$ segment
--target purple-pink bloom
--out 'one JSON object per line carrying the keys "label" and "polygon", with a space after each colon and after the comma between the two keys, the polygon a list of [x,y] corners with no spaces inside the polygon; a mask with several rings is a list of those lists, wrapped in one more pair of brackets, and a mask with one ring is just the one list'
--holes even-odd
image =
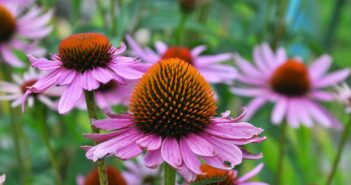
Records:
{"label": "purple-pink bloom", "polygon": [[19,0],[6,1],[2,0],[0,3],[0,16],[2,20],[0,22],[1,31],[0,32],[0,57],[3,61],[12,66],[17,67],[24,67],[24,63],[15,55],[14,50],[18,50],[26,53],[30,53],[36,56],[43,56],[46,52],[46,50],[38,45],[38,40],[43,38],[49,35],[52,30],[52,26],[49,25],[49,21],[52,19],[53,11],[49,11],[45,13],[41,8],[37,7],[33,7],[26,11],[24,7],[32,5],[31,1]]}
{"label": "purple-pink bloom", "polygon": [[165,42],[157,41],[155,45],[156,51],[154,51],[149,48],[143,48],[131,37],[128,34],[126,38],[134,54],[142,58],[146,63],[153,64],[158,62],[163,59],[175,58],[179,58],[187,62],[195,67],[206,80],[210,83],[222,83],[231,84],[236,79],[237,75],[237,70],[233,67],[229,65],[219,63],[230,60],[233,56],[229,53],[226,53],[214,55],[202,55],[200,54],[206,50],[206,46],[202,45],[196,47],[190,50],[189,48],[181,46],[168,47]]}
{"label": "purple-pink bloom", "polygon": [[222,169],[230,169],[241,163],[243,158],[248,159],[255,159],[262,158],[261,154],[253,155],[244,150],[241,146],[251,143],[262,142],[266,137],[257,137],[264,131],[246,122],[240,122],[246,111],[236,118],[231,118],[228,111],[219,117],[215,117],[216,106],[213,91],[208,83],[195,68],[183,61],[174,58],[164,60],[152,66],[137,84],[131,96],[128,114],[108,114],[109,118],[102,120],[97,120],[93,122],[94,127],[111,132],[100,134],[88,134],[85,136],[100,143],[95,146],[83,148],[89,149],[86,154],[87,158],[95,161],[108,156],[115,156],[125,160],[138,156],[145,150],[144,162],[147,167],[154,168],[165,162],[173,167],[188,181],[193,180],[197,174],[202,174],[200,168],[202,160],[214,167]]}
{"label": "purple-pink bloom", "polygon": [[[23,77],[16,75],[17,74],[12,75],[14,82],[10,82],[0,81],[0,92],[5,93],[2,95],[0,95],[0,100],[5,100],[12,101],[11,106],[15,107],[19,106],[22,102],[22,98],[27,89],[27,87],[32,85],[38,81],[43,75],[38,73],[32,69],[25,73],[24,72]],[[57,108],[57,103],[49,98],[52,97],[56,97],[60,95],[63,91],[63,89],[59,87],[52,87],[42,94],[32,94],[34,95],[28,97],[28,106],[31,107],[35,104],[35,100],[38,100],[50,108],[54,110],[58,109]]]}
{"label": "purple-pink bloom", "polygon": [[70,36],[62,41],[59,46],[59,53],[52,55],[51,60],[43,58],[38,59],[30,55],[28,57],[34,67],[47,72],[47,74],[30,87],[28,89],[24,96],[24,102],[29,94],[45,92],[48,88],[55,85],[60,86],[67,86],[59,101],[58,109],[59,113],[63,114],[69,112],[79,101],[83,95],[83,90],[90,91],[98,89],[102,84],[106,84],[112,80],[114,80],[120,84],[126,84],[126,80],[134,80],[143,76],[143,71],[145,71],[145,66],[138,61],[137,59],[120,55],[126,50],[126,46],[122,43],[120,48],[114,48],[109,41],[104,35],[97,33],[81,33]]}
{"label": "purple-pink bloom", "polygon": [[297,127],[301,124],[311,127],[315,122],[327,127],[341,128],[341,125],[338,120],[321,105],[320,102],[327,102],[335,99],[332,93],[324,89],[335,84],[345,80],[350,73],[349,69],[340,70],[329,74],[327,72],[331,65],[332,60],[330,56],[326,55],[321,56],[308,66],[297,58],[288,58],[284,49],[280,48],[274,53],[268,45],[264,44],[255,48],[253,54],[254,65],[237,55],[235,59],[240,72],[238,80],[244,84],[249,85],[246,87],[236,87],[232,88],[232,92],[238,95],[251,97],[253,98],[248,107],[248,114],[247,118],[249,118],[261,107],[268,102],[272,102],[275,104],[272,112],[271,119],[274,124],[280,124],[285,117],[287,121],[292,127]]}

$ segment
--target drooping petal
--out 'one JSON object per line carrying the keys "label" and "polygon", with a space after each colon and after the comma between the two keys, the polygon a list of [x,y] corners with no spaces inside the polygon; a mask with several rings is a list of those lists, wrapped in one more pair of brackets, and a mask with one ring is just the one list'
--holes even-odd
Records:
{"label": "drooping petal", "polygon": [[105,130],[114,130],[121,129],[127,127],[135,123],[132,120],[128,119],[116,119],[118,118],[113,119],[109,118],[109,119],[98,120],[94,120],[93,123],[93,125],[97,128]]}
{"label": "drooping petal", "polygon": [[180,147],[183,160],[184,164],[193,172],[197,174],[202,174],[202,172],[200,168],[201,164],[200,160],[198,158],[193,152],[190,148],[187,142],[188,138],[182,138],[184,139],[180,139]]}
{"label": "drooping petal", "polygon": [[208,141],[202,137],[198,135],[194,134],[190,134],[187,138],[186,141],[189,147],[195,154],[203,156],[214,156],[217,154],[213,145]]}
{"label": "drooping petal", "polygon": [[163,163],[164,160],[163,159],[161,155],[161,149],[157,149],[159,150],[153,150],[147,151],[147,152],[144,159],[145,165],[146,166],[150,168],[155,168],[159,166],[159,165]]}
{"label": "drooping petal", "polygon": [[264,165],[265,164],[261,163],[259,165],[254,168],[254,169],[242,176],[237,180],[240,183],[242,183],[247,181],[256,175],[263,169]]}
{"label": "drooping petal", "polygon": [[173,167],[175,168],[179,168],[182,164],[182,157],[178,142],[175,138],[167,138],[169,137],[165,138],[162,144],[161,151],[162,158],[169,164]]}
{"label": "drooping petal", "polygon": [[68,87],[63,94],[60,99],[58,107],[58,110],[60,114],[64,114],[70,111],[76,104],[79,100],[83,94],[83,91],[81,81],[81,77],[78,73],[73,81]]}
{"label": "drooping petal", "polygon": [[86,71],[82,74],[81,79],[81,85],[83,89],[90,91],[94,90],[98,88],[99,88],[100,84],[94,77],[92,73],[92,71]]}
{"label": "drooping petal", "polygon": [[137,141],[137,142],[140,146],[146,150],[156,150],[160,148],[162,143],[162,138],[156,135],[151,135],[153,134],[149,135],[148,135],[138,140]]}

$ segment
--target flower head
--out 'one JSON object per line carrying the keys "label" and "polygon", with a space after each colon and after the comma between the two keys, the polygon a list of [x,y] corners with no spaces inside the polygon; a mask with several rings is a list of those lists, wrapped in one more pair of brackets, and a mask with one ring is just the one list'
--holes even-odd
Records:
{"label": "flower head", "polygon": [[[23,77],[21,77],[17,75],[13,75],[13,78],[14,82],[12,83],[8,82],[0,81],[0,92],[4,92],[4,95],[0,95],[0,100],[8,100],[12,101],[11,105],[12,107],[16,107],[20,105],[22,101],[23,94],[27,91],[27,87],[29,87],[36,83],[43,75],[38,73],[33,70],[29,70],[28,72],[23,75]],[[46,105],[50,108],[52,109],[56,109],[57,107],[57,103],[56,103],[49,98],[49,97],[54,96],[59,96],[63,89],[59,87],[52,87],[46,92],[42,94],[35,94],[35,93],[28,97],[28,104],[31,108],[34,104],[34,100],[38,100]]]}
{"label": "flower head", "polygon": [[5,62],[12,66],[19,67],[23,67],[24,65],[22,61],[16,57],[12,50],[18,50],[22,51],[26,53],[31,53],[38,56],[41,56],[45,54],[45,49],[39,47],[37,41],[37,40],[45,37],[52,31],[52,27],[48,25],[53,13],[52,11],[47,11],[49,12],[43,14],[41,9],[37,7],[32,7],[29,11],[25,12],[23,7],[30,5],[29,1],[19,0],[15,0],[11,1],[0,1],[0,15],[1,19],[0,24],[1,29],[0,32],[0,58]]}
{"label": "flower head", "polygon": [[[107,180],[108,184],[111,185],[125,185],[129,184],[119,171],[115,168],[111,166],[109,166],[106,168]],[[99,185],[99,178],[98,169],[95,169],[89,173],[86,177],[80,176],[77,177],[77,185]]]}
{"label": "flower head", "polygon": [[196,174],[202,174],[200,167],[202,159],[212,166],[223,169],[229,169],[241,162],[243,158],[257,159],[263,156],[259,155],[251,155],[239,146],[254,142],[260,142],[265,139],[257,136],[264,131],[248,123],[239,122],[244,113],[237,118],[230,118],[228,113],[223,114],[222,117],[214,117],[216,108],[214,96],[210,86],[195,68],[182,60],[173,58],[161,61],[150,68],[144,76],[137,84],[131,96],[129,113],[120,115],[109,114],[110,118],[103,120],[98,120],[93,123],[95,127],[113,132],[102,134],[89,134],[85,136],[102,143],[88,149],[86,155],[89,159],[96,160],[113,155],[122,159],[129,159],[138,156],[142,151],[147,150],[144,160],[146,167],[155,168],[164,162],[168,163],[189,181],[195,178]]}
{"label": "flower head", "polygon": [[204,174],[202,175],[198,175],[196,178],[195,182],[212,179],[219,178],[222,180],[218,182],[217,181],[216,185],[244,185],[248,184],[253,185],[268,185],[267,183],[259,182],[247,182],[248,180],[256,175],[261,171],[264,166],[262,162],[261,164],[260,164],[252,170],[243,176],[242,177],[238,177],[238,172],[234,170],[226,170],[215,168],[207,164],[205,164],[201,165],[201,169]]}
{"label": "flower head", "polygon": [[328,111],[319,104],[320,101],[330,101],[335,99],[332,93],[325,90],[325,88],[345,80],[350,73],[349,69],[341,70],[330,74],[326,74],[331,64],[331,58],[326,55],[319,58],[312,64],[308,66],[299,59],[293,58],[288,58],[284,49],[280,48],[275,54],[266,43],[261,46],[257,46],[253,53],[255,65],[251,64],[247,61],[238,55],[235,58],[240,71],[240,77],[237,79],[250,87],[236,87],[231,89],[233,93],[244,96],[254,97],[248,107],[249,114],[247,118],[251,117],[259,107],[263,106],[267,102],[274,102],[275,106],[272,113],[272,122],[279,125],[285,117],[292,127],[297,127],[302,123],[309,127],[315,123],[319,123],[326,127],[332,127],[339,128],[340,124]]}
{"label": "flower head", "polygon": [[157,51],[154,51],[149,48],[142,49],[129,35],[126,38],[134,53],[143,59],[145,62],[153,64],[165,59],[176,58],[182,59],[190,64],[197,69],[204,78],[210,83],[225,83],[230,84],[237,77],[237,73],[236,69],[229,65],[219,64],[221,62],[226,61],[232,58],[232,55],[228,53],[213,55],[204,55],[200,56],[201,53],[206,50],[206,47],[202,45],[192,49],[182,46],[177,46],[169,47],[164,43],[160,41],[156,42],[155,46]]}
{"label": "flower head", "polygon": [[66,113],[72,109],[80,100],[83,94],[83,90],[92,91],[100,88],[103,84],[107,84],[112,80],[120,84],[126,84],[126,80],[134,80],[141,77],[145,68],[137,59],[119,55],[127,49],[123,42],[120,48],[115,48],[110,44],[108,40],[104,35],[97,33],[81,33],[79,34],[75,34],[63,40],[58,47],[59,53],[52,56],[51,60],[43,59],[38,59],[30,55],[29,58],[32,63],[32,66],[48,72],[47,75],[31,86],[25,94],[24,101],[30,93],[41,93],[45,91],[50,87],[55,85],[62,86],[67,86],[67,88],[61,97],[58,107],[58,110],[60,114]]}

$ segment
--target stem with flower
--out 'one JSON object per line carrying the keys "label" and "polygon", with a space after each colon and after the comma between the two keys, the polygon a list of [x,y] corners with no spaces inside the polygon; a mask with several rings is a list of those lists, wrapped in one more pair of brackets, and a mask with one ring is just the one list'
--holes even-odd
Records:
{"label": "stem with flower", "polygon": [[164,185],[175,185],[175,181],[176,173],[175,169],[167,163],[164,163]]}
{"label": "stem with flower", "polygon": [[[85,99],[88,113],[90,121],[91,128],[93,133],[99,133],[99,129],[95,128],[92,123],[92,121],[97,119],[97,106],[95,100],[95,95],[94,91],[84,91]],[[99,179],[100,185],[106,185],[108,184],[107,179],[106,169],[104,159],[101,159],[97,161],[97,166],[99,175]],[[94,144],[98,144],[96,141]]]}
{"label": "stem with flower", "polygon": [[50,142],[50,138],[49,133],[50,133],[50,129],[48,125],[46,114],[46,109],[43,103],[38,102],[38,109],[35,109],[35,115],[39,115],[41,129],[42,131],[42,135],[45,145],[46,146],[50,161],[55,174],[56,180],[56,184],[58,185],[62,185],[62,179],[60,173],[60,169],[58,164],[56,160],[57,158],[55,155],[53,148]]}
{"label": "stem with flower", "polygon": [[329,175],[327,180],[326,185],[330,185],[332,182],[333,178],[335,175],[337,168],[338,165],[340,161],[342,153],[349,135],[350,135],[351,125],[351,113],[349,119],[349,120],[342,134],[341,140],[339,145],[338,148],[337,152],[336,157],[333,163],[332,169]]}
{"label": "stem with flower", "polygon": [[286,121],[284,121],[281,126],[279,142],[279,151],[277,165],[276,171],[276,175],[275,184],[277,185],[281,184],[281,177],[283,173],[283,166],[285,151],[286,136],[287,132],[287,125],[288,125]]}

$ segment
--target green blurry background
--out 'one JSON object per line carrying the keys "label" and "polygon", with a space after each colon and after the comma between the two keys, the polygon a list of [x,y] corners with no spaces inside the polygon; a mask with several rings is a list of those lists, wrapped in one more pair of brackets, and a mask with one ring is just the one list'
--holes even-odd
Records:
{"label": "green blurry background", "polygon": [[[310,61],[320,55],[326,53],[331,54],[334,60],[333,69],[349,67],[351,55],[351,2],[344,0],[241,0],[198,0],[199,4],[190,12],[182,14],[176,0],[42,0],[37,2],[47,9],[54,9],[56,14],[53,22],[55,26],[54,33],[48,38],[44,40],[43,44],[51,53],[55,53],[60,40],[72,33],[91,31],[97,31],[108,35],[114,45],[118,45],[127,32],[144,45],[152,46],[157,39],[168,43],[185,45],[191,47],[202,44],[208,45],[207,54],[223,52],[238,53],[251,60],[251,51],[254,46],[263,42],[273,43],[278,37],[278,45],[286,48],[290,56],[301,56],[305,61]],[[289,128],[288,134],[289,138],[287,157],[285,159],[283,184],[290,185],[309,185],[324,184],[336,152],[336,146],[340,139],[340,132],[326,129],[317,126],[311,129],[303,127],[296,129]],[[49,111],[39,112],[47,115],[50,131],[51,140],[60,163],[60,168],[67,185],[75,184],[75,179],[78,174],[87,174],[93,166],[91,162],[85,158],[84,152],[79,146],[91,143],[81,134],[90,132],[87,113],[83,111],[76,110],[66,115],[58,115],[58,113]],[[38,112],[29,109],[23,114],[16,108],[17,113],[14,117],[24,131],[15,133],[25,139],[22,143],[27,166],[31,169],[31,178],[28,184],[49,185],[53,182],[54,176],[41,135],[40,127],[38,123]],[[265,169],[255,178],[265,182],[272,183],[274,178],[278,148],[279,128],[270,124],[270,114],[272,107],[268,105],[260,110],[250,122],[265,129],[264,133],[268,138],[264,143],[251,145],[250,149],[256,152],[263,152],[265,157],[261,160],[255,161],[245,161],[238,168],[241,174],[251,169],[262,160],[265,164]],[[11,138],[12,131],[7,103],[2,102],[0,116],[0,172],[6,173],[8,178],[7,184],[12,185],[19,184],[20,171],[17,167],[14,149]],[[219,111],[231,110],[235,116],[239,109],[249,101],[232,95],[226,85],[217,85],[213,87],[219,95]],[[349,142],[344,154],[334,182],[335,185],[346,185],[351,183],[351,151]],[[336,103],[326,105],[343,123],[347,119],[342,106]],[[180,39],[175,34],[183,25],[184,30]],[[115,112],[126,112],[126,107],[117,106]],[[109,159],[108,163],[121,164],[115,159]],[[231,60],[228,64],[235,65]],[[111,14],[116,16],[111,19]]]}

